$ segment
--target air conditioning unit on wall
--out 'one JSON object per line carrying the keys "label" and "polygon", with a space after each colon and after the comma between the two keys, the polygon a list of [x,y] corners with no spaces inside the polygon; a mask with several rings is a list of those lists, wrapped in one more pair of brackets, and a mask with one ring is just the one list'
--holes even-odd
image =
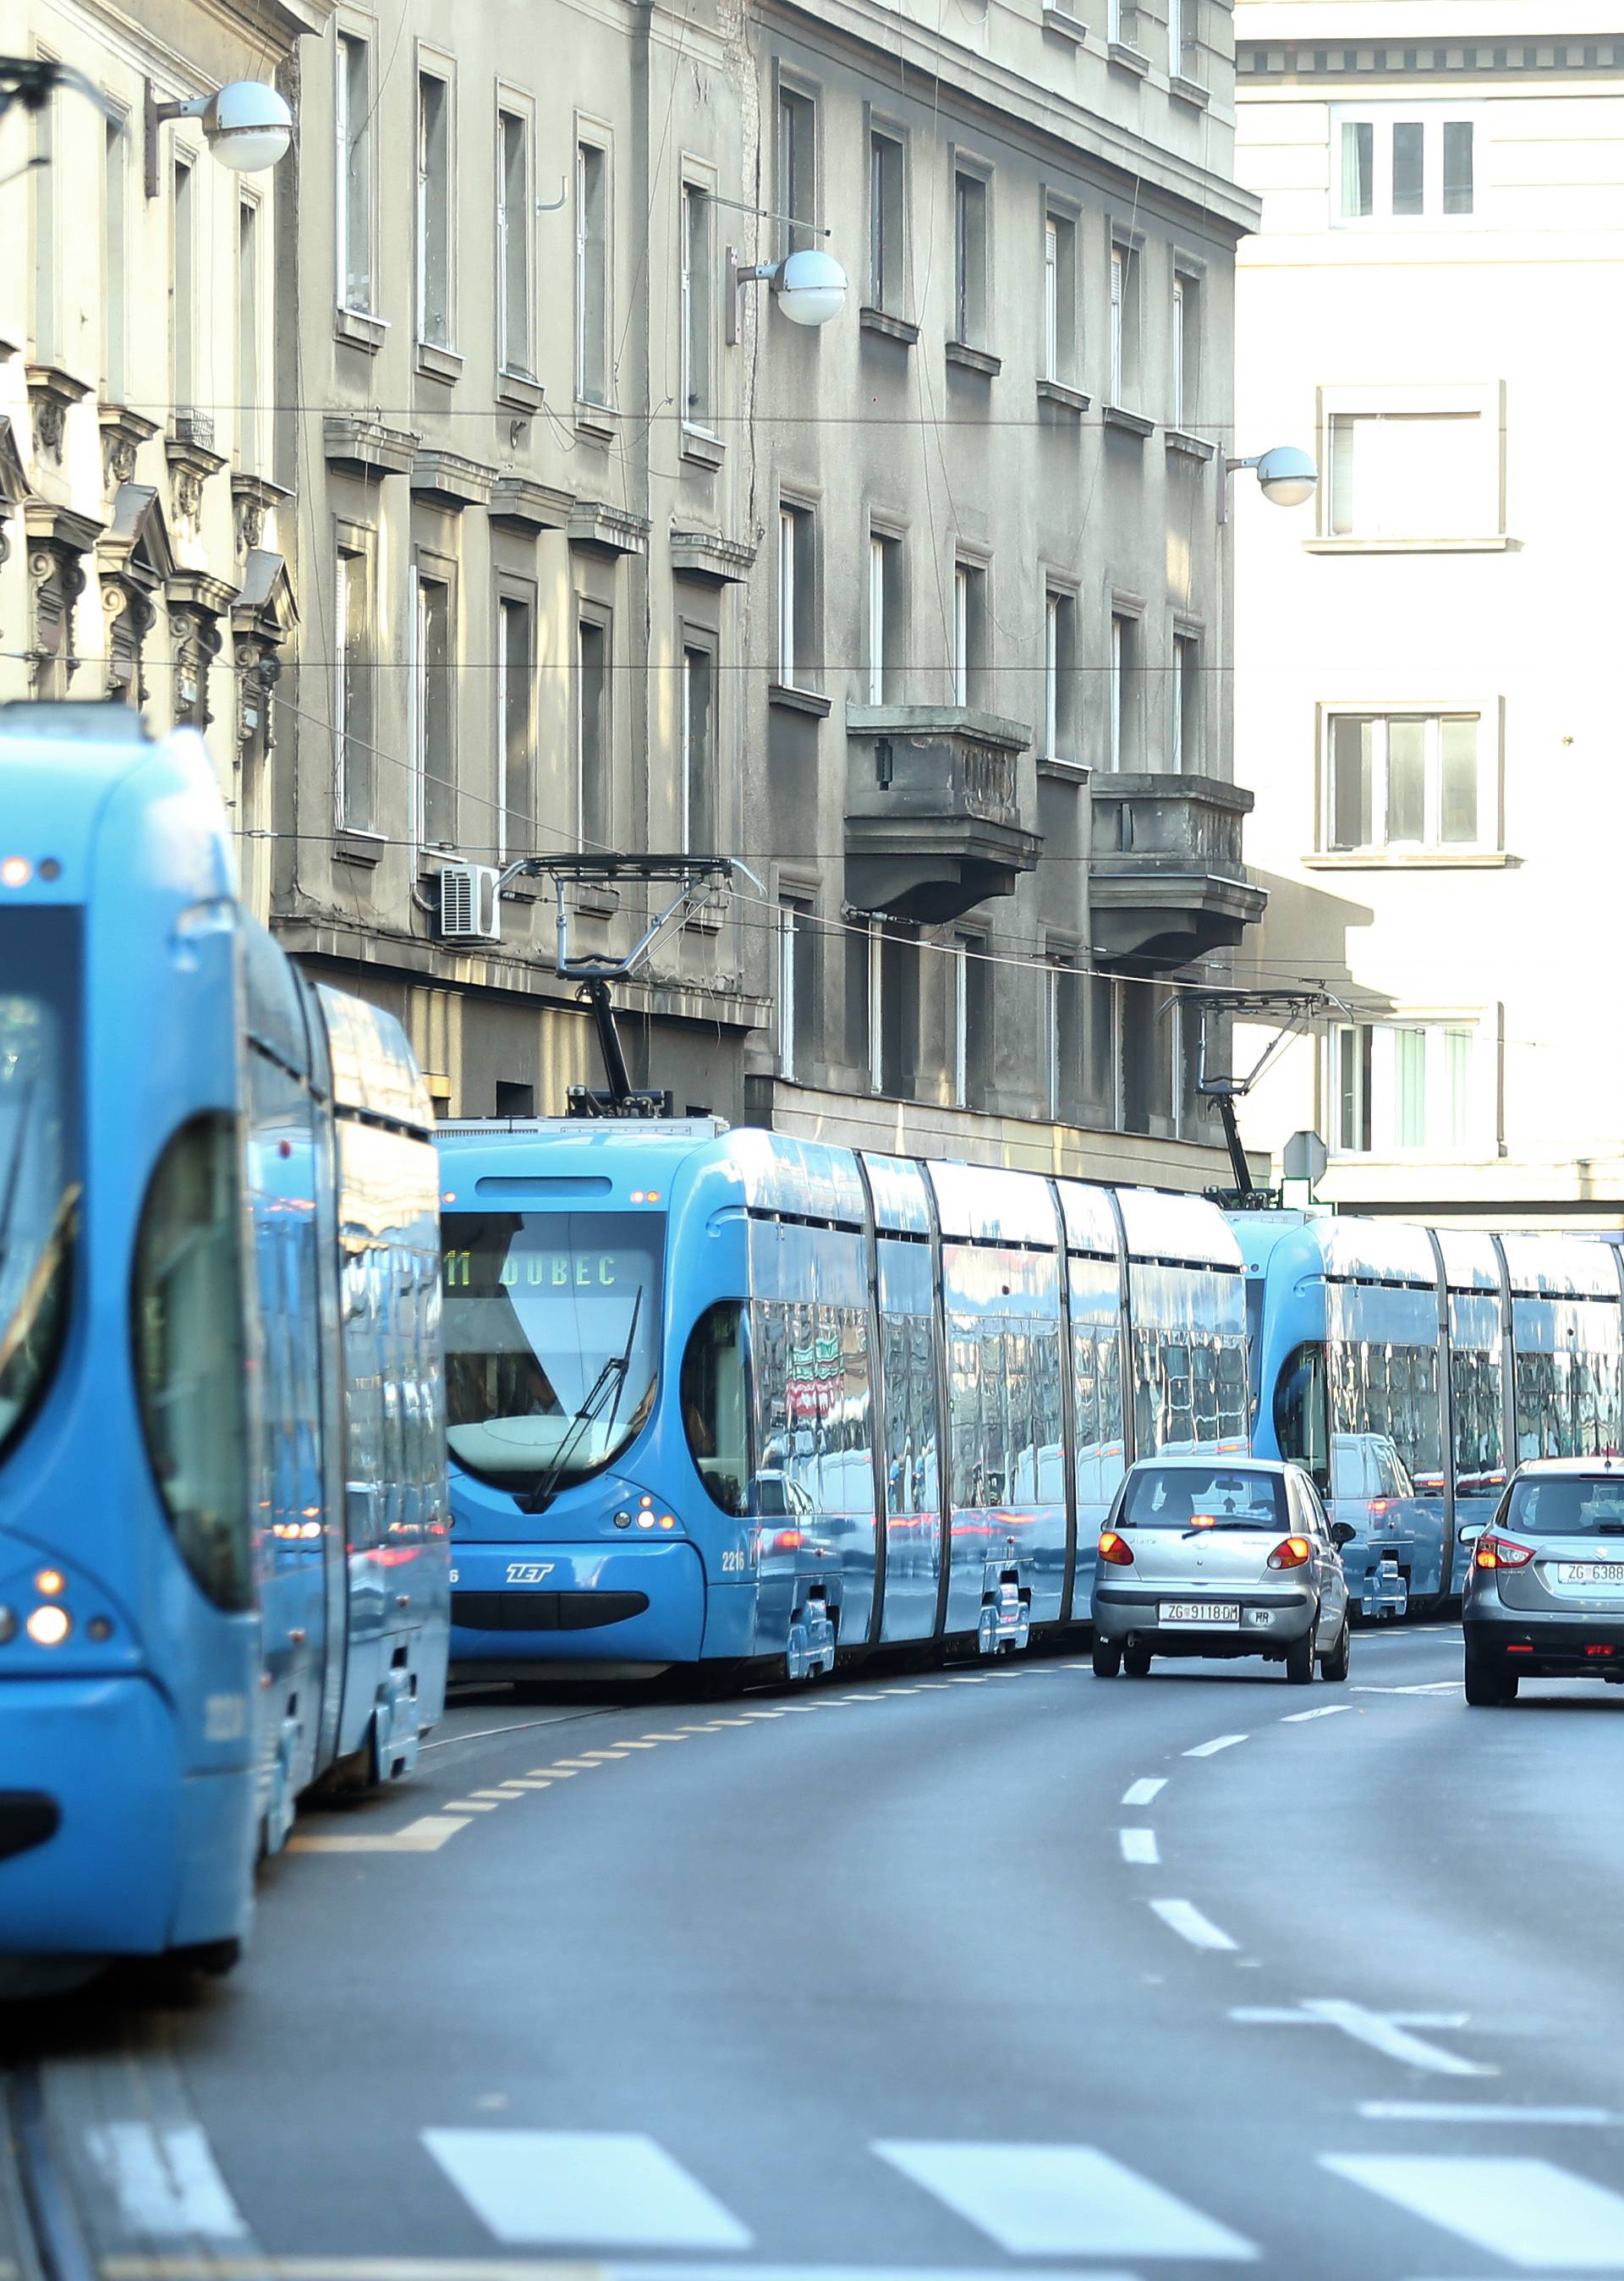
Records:
{"label": "air conditioning unit on wall", "polygon": [[459,862],[444,866],[439,872],[439,932],[446,942],[499,942],[501,936],[497,889],[500,874],[495,866]]}

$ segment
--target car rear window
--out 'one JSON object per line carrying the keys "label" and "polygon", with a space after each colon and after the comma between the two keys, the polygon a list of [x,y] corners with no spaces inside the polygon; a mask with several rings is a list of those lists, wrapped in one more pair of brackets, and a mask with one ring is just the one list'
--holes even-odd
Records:
{"label": "car rear window", "polygon": [[1185,1529],[1207,1523],[1249,1521],[1260,1527],[1286,1527],[1289,1524],[1283,1480],[1279,1474],[1227,1465],[1212,1468],[1147,1466],[1135,1471],[1127,1486],[1120,1525],[1138,1528]]}
{"label": "car rear window", "polygon": [[1624,1473],[1600,1478],[1567,1477],[1534,1478],[1512,1483],[1502,1524],[1532,1535],[1570,1536],[1624,1535]]}

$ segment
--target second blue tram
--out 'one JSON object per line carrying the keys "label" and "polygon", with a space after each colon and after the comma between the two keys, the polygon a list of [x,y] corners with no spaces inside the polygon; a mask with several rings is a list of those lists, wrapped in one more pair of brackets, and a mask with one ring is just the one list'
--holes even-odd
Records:
{"label": "second blue tram", "polygon": [[158,743],[120,707],[15,706],[0,714],[0,1992],[62,1984],[113,1955],[170,1953],[224,1966],[249,1926],[255,1854],[281,1844],[299,1792],[325,1773],[358,1782],[405,1771],[443,1697],[449,1618],[435,1163],[426,1089],[393,1019],[301,977],[237,903],[227,816],[202,742],[186,734]]}
{"label": "second blue tram", "polygon": [[[1464,1522],[1488,1519],[1509,1471],[1527,1458],[1617,1452],[1624,1395],[1620,1312],[1624,1253],[1585,1237],[1435,1230],[1398,1221],[1311,1217],[1289,1211],[1232,1216],[1246,1258],[1256,1400],[1254,1445],[1258,1453],[1299,1458],[1358,1536],[1343,1553],[1356,1604],[1428,1610],[1459,1593],[1467,1559],[1458,1534]],[[1382,1589],[1382,1569],[1397,1575],[1397,1591]]]}
{"label": "second blue tram", "polygon": [[698,1121],[658,1125],[549,1123],[442,1125],[449,1436],[454,1519],[453,1659],[465,1671],[543,1680],[573,1669],[775,1666],[795,1677],[864,1650],[956,1641],[998,1649],[1089,1614],[1097,1527],[1127,1461],[1162,1449],[1246,1446],[1245,1300],[1238,1248],[1220,1214],[1200,1200],[945,1163],[869,1155]]}

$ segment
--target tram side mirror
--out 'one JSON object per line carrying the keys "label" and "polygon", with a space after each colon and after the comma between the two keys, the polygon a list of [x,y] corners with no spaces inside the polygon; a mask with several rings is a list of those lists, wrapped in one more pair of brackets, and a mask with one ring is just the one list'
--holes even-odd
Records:
{"label": "tram side mirror", "polygon": [[1458,1532],[1458,1541],[1464,1545],[1474,1544],[1484,1533],[1485,1524],[1480,1522],[1462,1526]]}
{"label": "tram side mirror", "polygon": [[1356,1540],[1358,1532],[1351,1525],[1344,1521],[1333,1522],[1330,1531],[1331,1542],[1339,1550]]}

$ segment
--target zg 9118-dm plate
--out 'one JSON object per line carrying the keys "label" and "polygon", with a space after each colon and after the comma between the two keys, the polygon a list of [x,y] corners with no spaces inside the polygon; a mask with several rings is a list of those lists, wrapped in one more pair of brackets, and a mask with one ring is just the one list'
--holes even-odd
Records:
{"label": "zg 9118-dm plate", "polygon": [[1205,1604],[1164,1603],[1159,1605],[1159,1621],[1162,1626],[1186,1625],[1189,1626],[1238,1625],[1241,1612],[1238,1603],[1212,1603]]}

